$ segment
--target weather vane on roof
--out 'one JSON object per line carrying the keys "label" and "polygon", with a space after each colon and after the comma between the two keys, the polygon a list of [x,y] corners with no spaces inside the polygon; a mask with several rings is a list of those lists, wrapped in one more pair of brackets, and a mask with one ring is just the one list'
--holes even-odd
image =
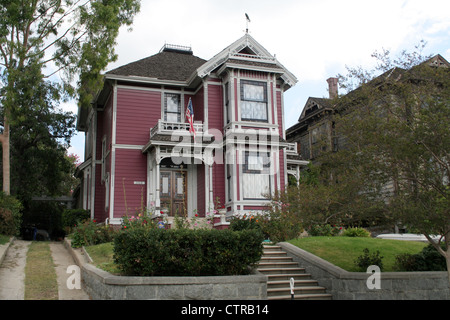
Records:
{"label": "weather vane on roof", "polygon": [[248,33],[248,23],[251,22],[251,21],[247,13],[245,13],[246,19],[246,33]]}

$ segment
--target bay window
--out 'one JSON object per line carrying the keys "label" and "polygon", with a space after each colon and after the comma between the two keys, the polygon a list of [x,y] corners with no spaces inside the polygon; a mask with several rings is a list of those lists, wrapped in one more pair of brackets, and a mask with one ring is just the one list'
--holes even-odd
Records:
{"label": "bay window", "polygon": [[255,199],[266,199],[266,195],[270,194],[271,190],[270,181],[270,154],[266,153],[245,151],[245,161],[243,169],[243,195],[244,199],[248,200]]}

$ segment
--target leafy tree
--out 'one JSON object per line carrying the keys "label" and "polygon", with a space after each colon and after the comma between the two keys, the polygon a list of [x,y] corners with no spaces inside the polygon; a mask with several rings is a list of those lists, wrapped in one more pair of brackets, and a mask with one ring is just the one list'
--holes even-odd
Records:
{"label": "leafy tree", "polygon": [[[340,76],[342,86],[350,91],[336,101],[335,130],[343,143],[339,152],[328,154],[325,162],[334,163],[337,171],[344,175],[353,175],[358,174],[362,182],[360,192],[375,200],[383,200],[385,213],[394,222],[400,222],[409,228],[424,234],[435,248],[446,258],[450,282],[450,132],[448,128],[450,112],[449,64],[438,55],[432,58],[423,56],[421,52],[424,46],[423,42],[413,53],[404,52],[397,58],[392,58],[387,50],[373,55],[379,63],[374,70],[368,71],[358,68],[351,68],[346,76]],[[442,235],[439,241],[434,241],[430,235]],[[366,212],[363,206],[361,213]]]}
{"label": "leafy tree", "polygon": [[[40,111],[41,116],[53,110],[54,103],[78,95],[80,107],[89,107],[92,97],[103,86],[100,72],[106,68],[107,64],[117,58],[114,49],[115,43],[120,27],[124,25],[131,26],[134,15],[140,10],[140,0],[54,0],[50,1],[38,0],[5,0],[0,3],[0,70],[1,74],[0,91],[3,120],[3,131],[0,135],[2,145],[3,189],[5,193],[10,194],[10,139],[11,127],[23,125],[28,121],[28,111]],[[56,112],[48,123],[47,129],[53,138],[61,134],[67,139],[72,118],[61,112]],[[28,88],[24,85],[30,80]],[[76,87],[72,84],[76,81]]]}

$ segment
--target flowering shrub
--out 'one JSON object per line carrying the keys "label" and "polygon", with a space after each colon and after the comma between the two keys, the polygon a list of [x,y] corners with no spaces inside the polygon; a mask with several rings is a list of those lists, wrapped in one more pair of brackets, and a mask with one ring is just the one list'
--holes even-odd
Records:
{"label": "flowering shrub", "polygon": [[123,216],[122,219],[122,229],[129,229],[141,227],[152,228],[156,228],[157,226],[157,222],[154,218],[153,220],[150,215],[146,214],[141,214],[141,213],[136,216]]}
{"label": "flowering shrub", "polygon": [[234,215],[231,220],[230,223],[230,229],[234,231],[239,231],[251,229],[256,229],[261,230],[261,226],[260,221],[262,221],[264,218],[256,214],[251,214],[247,215],[245,214],[242,216],[238,215]]}
{"label": "flowering shrub", "polygon": [[114,238],[117,233],[112,227],[107,225],[101,224],[97,224],[96,220],[89,219],[77,225],[76,225],[71,236],[72,243],[70,244],[75,248],[79,247],[99,244],[113,241]]}

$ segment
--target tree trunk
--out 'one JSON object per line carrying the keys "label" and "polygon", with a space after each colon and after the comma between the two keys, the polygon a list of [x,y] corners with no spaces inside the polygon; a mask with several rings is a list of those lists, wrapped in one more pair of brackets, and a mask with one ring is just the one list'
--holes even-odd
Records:
{"label": "tree trunk", "polygon": [[2,150],[3,182],[3,191],[6,195],[10,195],[10,136],[10,132],[9,123],[5,114],[4,119],[4,132],[0,136],[0,142],[2,145]]}

